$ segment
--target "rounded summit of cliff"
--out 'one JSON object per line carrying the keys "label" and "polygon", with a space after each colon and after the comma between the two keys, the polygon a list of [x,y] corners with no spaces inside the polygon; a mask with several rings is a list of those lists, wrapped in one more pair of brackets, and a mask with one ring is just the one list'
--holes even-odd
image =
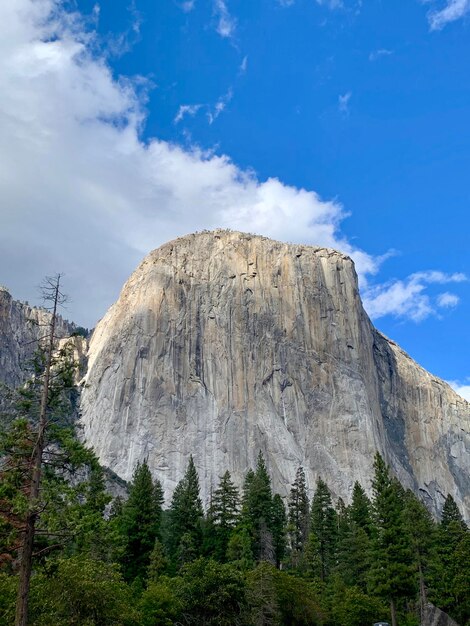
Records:
{"label": "rounded summit of cliff", "polygon": [[198,232],[179,237],[162,245],[149,253],[131,276],[124,287],[121,297],[142,282],[147,273],[149,279],[155,278],[154,267],[166,266],[168,273],[178,274],[179,280],[190,279],[205,281],[242,279],[245,283],[252,281],[254,285],[269,284],[277,289],[285,281],[280,277],[292,274],[307,276],[310,272],[315,273],[313,266],[321,267],[324,281],[333,288],[332,280],[336,273],[347,274],[349,281],[357,293],[357,277],[353,260],[347,255],[335,249],[304,244],[296,244],[277,241],[264,236],[225,229]]}
{"label": "rounded summit of cliff", "polygon": [[314,254],[326,256],[337,256],[352,263],[351,257],[335,249],[316,245],[283,242],[262,235],[220,228],[212,230],[205,230],[181,236],[163,244],[149,253],[144,260],[171,253],[176,249],[195,251],[199,247],[220,248],[227,246],[240,250],[261,249],[271,249],[281,254],[291,254],[299,257],[305,254]]}

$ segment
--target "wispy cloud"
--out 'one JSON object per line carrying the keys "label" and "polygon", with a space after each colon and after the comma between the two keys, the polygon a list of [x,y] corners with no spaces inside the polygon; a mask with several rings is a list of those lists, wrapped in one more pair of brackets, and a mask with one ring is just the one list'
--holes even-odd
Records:
{"label": "wispy cloud", "polygon": [[317,4],[328,7],[330,9],[335,9],[343,7],[343,1],[341,0],[316,0]]}
{"label": "wispy cloud", "polygon": [[217,101],[212,110],[209,110],[207,114],[209,124],[213,123],[225,109],[228,103],[232,100],[233,96],[233,91],[231,86],[226,93]]}
{"label": "wispy cloud", "polygon": [[178,110],[177,114],[174,119],[174,123],[177,124],[184,119],[185,116],[188,116],[192,117],[197,114],[197,112],[201,109],[202,105],[200,104],[195,104],[191,105],[181,105]]}
{"label": "wispy cloud", "polygon": [[350,110],[349,109],[349,103],[352,96],[352,92],[348,90],[348,92],[342,95],[340,94],[338,98],[338,109],[342,114],[346,116],[349,115]]}
{"label": "wispy cloud", "polygon": [[391,56],[394,52],[395,51],[384,48],[370,52],[369,56],[369,60],[371,61],[375,61],[382,57]]}
{"label": "wispy cloud", "polygon": [[446,381],[461,397],[470,402],[470,377],[467,377],[463,382],[457,381]]}
{"label": "wispy cloud", "polygon": [[224,38],[232,38],[234,35],[237,23],[235,18],[230,14],[225,0],[213,0],[213,11],[217,21],[216,30],[219,35]]}
{"label": "wispy cloud", "polygon": [[439,307],[444,308],[453,308],[459,304],[460,300],[459,296],[455,294],[449,292],[445,292],[437,295],[437,303]]}
{"label": "wispy cloud", "polygon": [[185,0],[179,4],[179,6],[183,12],[188,13],[192,11],[195,7],[195,0]]}
{"label": "wispy cloud", "polygon": [[431,30],[441,30],[448,24],[462,18],[470,12],[470,0],[446,0],[446,6],[441,9],[433,9],[428,14],[428,19]]}
{"label": "wispy cloud", "polygon": [[244,56],[241,63],[240,62],[239,70],[239,74],[243,74],[246,72],[247,68],[248,60],[248,56]]}
{"label": "wispy cloud", "polygon": [[447,293],[440,294],[435,301],[426,291],[429,285],[438,284],[460,283],[468,279],[463,273],[448,274],[438,271],[426,271],[414,273],[404,280],[396,280],[380,285],[367,288],[364,294],[364,305],[369,315],[374,319],[390,315],[407,319],[418,322],[436,313],[436,307],[452,307],[458,304],[458,295]]}
{"label": "wispy cloud", "polygon": [[293,5],[295,1],[296,0],[277,0],[278,4],[283,7],[288,7]]}

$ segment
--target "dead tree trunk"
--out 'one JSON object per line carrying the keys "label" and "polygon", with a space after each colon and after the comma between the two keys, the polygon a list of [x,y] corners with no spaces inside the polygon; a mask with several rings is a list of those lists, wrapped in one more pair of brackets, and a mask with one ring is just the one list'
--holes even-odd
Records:
{"label": "dead tree trunk", "polygon": [[52,302],[52,316],[46,341],[44,374],[42,383],[37,435],[30,462],[31,472],[29,495],[29,505],[26,517],[20,556],[19,573],[19,584],[16,607],[15,626],[27,626],[28,616],[28,605],[33,555],[35,529],[37,517],[37,506],[39,497],[42,467],[45,443],[45,437],[48,421],[48,405],[52,360],[54,351],[57,311],[59,304],[64,300],[60,290],[60,274],[53,279],[48,279],[44,288],[44,298]]}

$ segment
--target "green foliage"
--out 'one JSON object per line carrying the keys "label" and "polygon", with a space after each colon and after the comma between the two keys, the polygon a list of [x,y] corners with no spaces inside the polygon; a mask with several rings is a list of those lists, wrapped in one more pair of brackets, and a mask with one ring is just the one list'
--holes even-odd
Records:
{"label": "green foliage", "polygon": [[275,577],[275,585],[282,624],[290,626],[314,626],[324,624],[326,612],[321,604],[319,595],[312,585],[300,578],[293,576],[281,571],[277,571]]}
{"label": "green foliage", "polygon": [[61,558],[55,563],[49,572],[36,574],[32,582],[31,613],[31,623],[35,626],[107,626],[118,626],[131,625],[137,615],[132,607],[132,601],[129,588],[125,584],[115,564],[109,564],[82,556],[66,558]]}
{"label": "green foliage", "polygon": [[179,579],[172,579],[165,577],[160,577],[157,581],[152,580],[147,588],[143,593],[139,601],[138,606],[140,617],[139,626],[173,626],[177,621],[181,613],[182,608],[181,603],[176,594],[176,590],[180,584]]}
{"label": "green foliage", "polygon": [[289,552],[289,560],[290,566],[294,568],[299,566],[304,548],[307,540],[309,524],[309,502],[307,492],[305,474],[303,468],[299,467],[296,473],[296,477],[291,489],[288,505],[288,526]]}
{"label": "green foliage", "polygon": [[273,540],[275,559],[276,565],[279,566],[284,558],[286,550],[286,527],[287,519],[285,507],[281,497],[278,493],[273,496],[272,507],[272,522],[271,529]]}
{"label": "green foliage", "polygon": [[416,582],[411,545],[411,540],[406,523],[404,512],[405,499],[403,489],[396,479],[392,478],[388,467],[377,452],[374,463],[375,475],[372,483],[373,493],[373,512],[374,530],[373,534],[371,568],[369,574],[369,590],[390,603],[392,612],[392,622],[395,618],[394,613],[397,604],[400,600],[413,597],[416,592]]}
{"label": "green foliage", "polygon": [[249,471],[246,476],[243,493],[241,519],[241,524],[249,531],[252,542],[253,558],[258,561],[263,560],[274,563],[276,558],[273,537],[274,526],[273,513],[273,499],[271,487],[271,483],[264,458],[260,451],[258,456],[256,472]]}
{"label": "green foliage", "polygon": [[226,626],[244,623],[243,618],[245,610],[245,586],[242,574],[229,564],[220,564],[210,559],[199,558],[182,569],[176,593],[182,607],[181,616],[181,623],[189,625]]}
{"label": "green foliage", "polygon": [[437,530],[436,537],[432,550],[432,559],[430,565],[430,589],[429,593],[431,601],[454,617],[458,623],[465,624],[470,623],[470,597],[468,591],[470,587],[470,533],[453,499],[448,495],[443,511],[442,520]]}
{"label": "green foliage", "polygon": [[173,564],[179,566],[195,557],[200,553],[202,545],[202,532],[203,508],[199,493],[199,480],[192,456],[191,456],[184,477],[178,484],[173,494],[170,510],[169,543],[170,552]]}
{"label": "green foliage", "polygon": [[349,512],[351,522],[354,523],[357,528],[362,528],[369,536],[371,531],[372,519],[371,517],[372,505],[362,486],[356,481],[353,488],[352,500]]}
{"label": "green foliage", "polygon": [[226,558],[230,537],[238,521],[240,503],[238,490],[232,481],[230,473],[227,470],[220,480],[218,488],[214,491],[210,507],[208,513],[208,521],[205,534],[209,536],[211,542],[207,542],[209,546],[209,550],[214,556],[218,560],[223,562]]}
{"label": "green foliage", "polygon": [[150,555],[148,569],[147,574],[147,578],[149,582],[157,582],[162,574],[167,570],[168,566],[168,560],[165,553],[164,548],[162,544],[158,538],[155,541],[153,549]]}
{"label": "green foliage", "polygon": [[241,527],[234,531],[231,535],[228,543],[226,556],[228,561],[234,566],[241,570],[245,571],[251,569],[254,563],[251,538],[248,529]]}
{"label": "green foliage", "polygon": [[310,539],[308,545],[308,561],[313,575],[320,577],[321,580],[326,580],[334,567],[336,550],[337,528],[336,512],[332,505],[331,496],[330,492],[325,482],[320,477],[317,482],[317,487],[312,502],[310,520]]}
{"label": "green foliage", "polygon": [[463,530],[467,530],[467,527],[459,510],[456,503],[452,496],[448,494],[443,507],[441,519],[441,524],[444,528],[448,526],[451,522],[455,522],[461,526]]}
{"label": "green foliage", "polygon": [[358,515],[354,515],[354,498],[351,507],[338,506],[337,543],[336,549],[337,559],[336,571],[344,584],[348,586],[358,586],[362,591],[366,591],[367,587],[367,579],[371,555],[371,541],[365,529],[366,528],[370,531],[371,525],[369,520],[365,526],[359,525]]}
{"label": "green foliage", "polygon": [[277,585],[277,571],[275,567],[266,562],[260,562],[255,569],[247,573],[247,597],[250,617],[249,622],[252,626],[280,626],[282,623],[281,609],[279,601]]}
{"label": "green foliage", "polygon": [[122,511],[118,518],[118,524],[123,540],[123,551],[121,557],[122,570],[126,580],[131,582],[137,578],[145,580],[152,550],[159,535],[160,524],[161,520],[162,492],[160,483],[153,483],[151,474],[148,466],[146,462],[137,465],[134,471],[132,482],[129,488],[129,497],[122,507]]}
{"label": "green foliage", "polygon": [[331,615],[333,624],[341,624],[341,626],[361,626],[383,620],[388,616],[388,607],[383,604],[378,598],[368,595],[358,587],[354,586],[347,586],[336,580],[334,584],[330,601],[331,603]]}

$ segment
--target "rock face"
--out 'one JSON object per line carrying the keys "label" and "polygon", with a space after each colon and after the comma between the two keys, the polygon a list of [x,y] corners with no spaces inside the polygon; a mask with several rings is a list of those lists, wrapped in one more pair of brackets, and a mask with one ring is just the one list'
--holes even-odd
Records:
{"label": "rock face", "polygon": [[[50,322],[51,313],[43,308],[32,307],[26,303],[15,300],[5,288],[0,287],[0,382],[14,388],[22,383],[27,375],[25,368],[32,357],[37,347],[37,341],[47,333],[47,326]],[[56,333],[58,337],[68,337],[76,330],[76,326],[58,316],[56,327]]]}
{"label": "rock face", "polygon": [[84,435],[103,463],[126,480],[131,476],[136,461],[146,459],[169,496],[185,470],[190,454],[195,458],[205,499],[225,469],[229,469],[239,485],[261,449],[266,458],[277,491],[286,496],[299,464],[304,467],[311,490],[319,474],[327,481],[334,495],[348,499],[355,479],[369,489],[374,452],[379,450],[405,485],[420,491],[436,511],[449,491],[468,516],[470,509],[469,405],[446,384],[423,370],[396,345],[375,330],[361,304],[354,265],[350,258],[331,249],[285,244],[236,232],[216,231],[192,235],[170,242],[148,255],[123,288],[120,298],[98,325],[91,339],[88,371],[81,401]]}

